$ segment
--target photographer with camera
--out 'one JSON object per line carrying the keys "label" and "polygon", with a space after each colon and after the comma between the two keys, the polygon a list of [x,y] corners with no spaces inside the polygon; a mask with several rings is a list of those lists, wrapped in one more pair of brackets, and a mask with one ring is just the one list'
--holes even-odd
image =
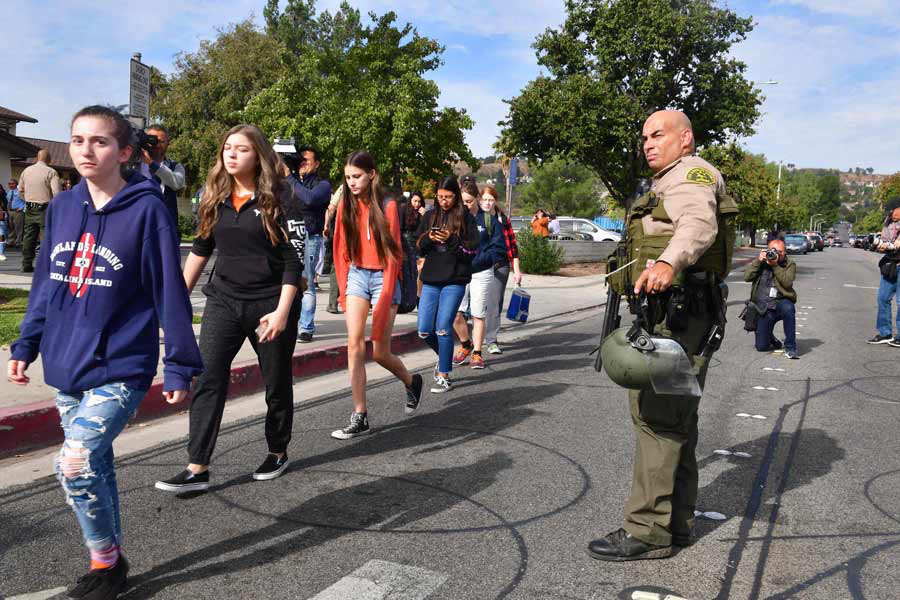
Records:
{"label": "photographer with camera", "polygon": [[[298,340],[302,343],[312,342],[315,329],[314,316],[315,318],[317,284],[316,271],[321,255],[324,250],[324,235],[325,221],[331,195],[331,183],[318,175],[320,164],[318,152],[311,146],[302,146],[296,153],[286,152],[281,154],[285,164],[285,174],[289,183],[293,186],[295,198],[299,200],[303,221],[305,241],[303,256],[304,274],[308,287],[303,294],[300,320],[298,326]],[[276,141],[276,150],[284,146]]]}
{"label": "photographer with camera", "polygon": [[894,198],[886,203],[886,215],[880,241],[876,250],[886,254],[879,262],[879,268],[881,276],[877,299],[878,305],[876,324],[876,336],[866,341],[871,344],[882,344],[887,343],[894,347],[900,347],[900,300],[898,300],[897,327],[897,337],[892,336],[891,315],[892,311],[891,304],[892,298],[898,294],[897,272],[900,261],[900,243],[897,238],[900,234],[900,198]]}
{"label": "photographer with camera", "polygon": [[170,138],[168,132],[162,125],[154,124],[147,128],[142,136],[138,136],[141,149],[141,165],[140,170],[143,175],[159,184],[167,210],[173,219],[175,231],[179,231],[178,220],[177,193],[185,187],[185,172],[183,166],[179,163],[166,157],[166,153],[170,143]]}
{"label": "photographer with camera", "polygon": [[781,349],[782,345],[773,335],[774,324],[782,320],[785,337],[783,346],[785,358],[798,359],[796,340],[796,325],[795,304],[798,296],[793,288],[797,265],[786,255],[784,240],[776,239],[769,241],[767,249],[760,252],[759,256],[747,266],[744,278],[746,282],[752,282],[750,302],[759,315],[756,325],[755,350],[762,352]]}

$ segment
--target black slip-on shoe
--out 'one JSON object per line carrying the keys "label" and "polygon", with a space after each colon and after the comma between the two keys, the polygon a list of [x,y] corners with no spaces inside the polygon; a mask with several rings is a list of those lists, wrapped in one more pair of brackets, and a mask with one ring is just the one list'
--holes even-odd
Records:
{"label": "black slip-on shoe", "polygon": [[253,480],[270,480],[278,477],[288,468],[288,458],[285,451],[280,460],[275,454],[269,453],[263,462],[252,475]]}
{"label": "black slip-on shoe", "polygon": [[183,493],[197,491],[203,491],[209,488],[209,470],[194,475],[190,470],[186,469],[171,479],[158,481],[155,484],[155,488],[164,491],[178,493]]}

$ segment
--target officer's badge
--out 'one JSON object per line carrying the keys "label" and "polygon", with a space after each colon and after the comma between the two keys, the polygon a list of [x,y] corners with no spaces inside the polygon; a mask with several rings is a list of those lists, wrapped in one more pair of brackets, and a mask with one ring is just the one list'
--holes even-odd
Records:
{"label": "officer's badge", "polygon": [[701,167],[693,167],[687,173],[685,179],[690,182],[705,185],[713,185],[715,182],[715,178],[709,170]]}

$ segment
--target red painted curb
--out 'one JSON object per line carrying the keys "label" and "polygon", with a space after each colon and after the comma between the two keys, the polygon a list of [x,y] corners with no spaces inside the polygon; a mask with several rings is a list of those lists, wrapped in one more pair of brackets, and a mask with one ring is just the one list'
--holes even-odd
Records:
{"label": "red painted curb", "polygon": [[[14,407],[0,408],[0,456],[59,443],[63,437],[54,400],[49,400]],[[347,366],[347,345],[343,344],[295,353],[293,357],[292,373],[294,377],[306,377],[340,370]],[[265,388],[258,362],[252,361],[233,366],[228,392],[229,399],[257,392]],[[133,421],[142,421],[178,413],[187,410],[189,404],[185,402],[174,405],[166,403],[162,395],[162,380],[155,380],[143,401]],[[424,343],[414,329],[393,334],[391,345],[393,352],[400,354],[423,347]],[[370,340],[367,344],[367,356],[371,359],[372,346]]]}

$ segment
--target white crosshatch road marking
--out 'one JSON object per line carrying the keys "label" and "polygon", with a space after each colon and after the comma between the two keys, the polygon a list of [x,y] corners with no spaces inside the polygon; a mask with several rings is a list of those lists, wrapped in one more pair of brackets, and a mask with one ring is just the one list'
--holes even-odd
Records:
{"label": "white crosshatch road marking", "polygon": [[446,581],[447,575],[420,568],[379,560],[370,560],[361,567],[308,600],[424,600]]}

